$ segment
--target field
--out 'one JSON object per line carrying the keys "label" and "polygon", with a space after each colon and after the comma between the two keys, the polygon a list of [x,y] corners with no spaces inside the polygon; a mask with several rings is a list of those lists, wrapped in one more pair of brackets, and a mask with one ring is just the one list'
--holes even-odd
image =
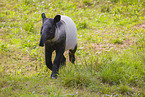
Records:
{"label": "field", "polygon": [[[115,97],[126,96],[145,97],[145,0],[76,0],[43,0],[45,1],[37,0],[1,0],[0,3],[0,68],[0,97],[18,96],[25,97],[90,97],[111,96]],[[51,79],[50,77],[51,71],[47,68],[45,64],[44,53],[44,48],[39,46],[40,35],[40,31],[42,23],[41,14],[43,11],[46,15],[46,17],[53,18],[58,14],[66,15],[72,18],[76,24],[78,32],[78,48],[76,54],[76,60],[75,64],[70,63],[68,57],[68,52],[64,52],[67,59],[66,67],[60,68],[58,79]],[[55,54],[54,52],[53,59],[54,59]]]}

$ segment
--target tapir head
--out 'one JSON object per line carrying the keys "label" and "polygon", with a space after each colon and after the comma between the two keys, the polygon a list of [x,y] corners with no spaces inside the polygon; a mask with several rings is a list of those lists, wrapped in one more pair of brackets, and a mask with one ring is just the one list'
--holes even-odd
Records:
{"label": "tapir head", "polygon": [[41,28],[41,32],[39,33],[41,33],[41,37],[40,41],[39,46],[44,46],[45,42],[48,40],[50,40],[54,38],[55,36],[55,32],[57,28],[56,24],[58,23],[56,22],[59,22],[61,18],[61,16],[59,15],[57,15],[53,18],[55,19],[47,18],[46,19],[45,13],[43,13],[41,14],[43,23]]}

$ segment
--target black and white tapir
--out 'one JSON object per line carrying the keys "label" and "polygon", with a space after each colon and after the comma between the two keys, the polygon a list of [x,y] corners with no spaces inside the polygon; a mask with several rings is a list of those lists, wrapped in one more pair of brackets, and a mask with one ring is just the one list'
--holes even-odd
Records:
{"label": "black and white tapir", "polygon": [[[52,69],[51,77],[52,79],[57,78],[58,71],[60,66],[66,64],[66,59],[64,55],[64,52],[67,50],[69,50],[69,59],[73,64],[75,60],[75,55],[74,55],[77,49],[77,29],[75,24],[71,18],[67,16],[59,15],[57,15],[53,18],[55,19],[50,18],[46,18],[45,13],[42,13],[42,19],[43,23],[41,29],[41,37],[40,41],[39,46],[45,46],[45,61],[47,66],[51,71]],[[53,50],[54,51],[56,51],[56,56],[53,63],[52,63],[51,59]]]}

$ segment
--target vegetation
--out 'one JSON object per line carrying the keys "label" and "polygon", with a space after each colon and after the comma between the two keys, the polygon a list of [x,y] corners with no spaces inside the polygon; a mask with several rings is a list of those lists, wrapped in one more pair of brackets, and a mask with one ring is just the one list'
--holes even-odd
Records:
{"label": "vegetation", "polygon": [[[145,1],[143,0],[73,0],[43,0],[45,1],[37,0],[2,0],[0,3],[0,12],[0,56],[0,97],[16,96],[27,97],[25,96],[34,97],[41,97],[45,96],[58,97],[62,96],[67,97],[76,97],[83,96],[81,97],[112,96],[130,96],[145,97],[145,28]],[[72,18],[76,24],[78,29],[78,49],[76,55],[76,64],[71,64],[68,60],[68,52],[64,53],[67,58],[67,63],[66,67],[61,68],[60,73],[58,79],[51,79],[50,77],[51,71],[46,67],[44,57],[44,48],[38,47],[40,36],[40,29],[42,24],[41,17],[41,12],[45,12],[47,17],[53,18],[56,14],[66,15]]]}

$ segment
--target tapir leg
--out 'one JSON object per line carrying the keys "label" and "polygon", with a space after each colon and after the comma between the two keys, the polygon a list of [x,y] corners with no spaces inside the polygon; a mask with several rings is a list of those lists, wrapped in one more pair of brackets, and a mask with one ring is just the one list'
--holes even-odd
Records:
{"label": "tapir leg", "polygon": [[56,51],[56,56],[54,61],[53,66],[52,74],[51,75],[52,79],[57,78],[58,71],[60,66],[61,60],[63,58],[63,54],[65,50],[65,48],[61,48],[57,50]]}
{"label": "tapir leg", "polygon": [[66,64],[66,59],[64,55],[63,56],[61,60],[61,66],[65,66]]}
{"label": "tapir leg", "polygon": [[45,59],[47,67],[51,70],[52,70],[52,63],[51,59],[52,55],[52,52],[51,52],[46,49],[45,50]]}
{"label": "tapir leg", "polygon": [[75,50],[69,50],[69,59],[74,65],[75,57],[75,53],[77,49],[77,44],[74,49]]}

